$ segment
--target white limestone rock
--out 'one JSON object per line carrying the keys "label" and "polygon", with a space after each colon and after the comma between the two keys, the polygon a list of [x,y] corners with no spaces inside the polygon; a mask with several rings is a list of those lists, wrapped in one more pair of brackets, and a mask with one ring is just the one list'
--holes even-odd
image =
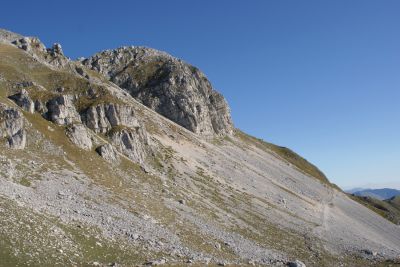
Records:
{"label": "white limestone rock", "polygon": [[50,100],[46,105],[48,110],[46,117],[51,121],[59,125],[68,125],[74,123],[81,123],[81,119],[79,114],[76,109],[73,103],[73,96],[67,95],[60,95]]}
{"label": "white limestone rock", "polygon": [[83,64],[99,72],[107,77],[113,82],[130,93],[135,98],[147,106],[180,125],[197,134],[205,136],[222,135],[229,135],[233,133],[233,124],[231,119],[230,110],[223,96],[213,89],[211,84],[200,70],[163,52],[143,47],[123,47],[118,49],[104,51],[82,61]]}
{"label": "white limestone rock", "polygon": [[135,128],[137,129],[126,128],[114,130],[109,132],[108,136],[111,142],[119,151],[132,160],[141,164],[144,163],[149,148],[148,145],[148,139],[145,131],[141,127]]}
{"label": "white limestone rock", "polygon": [[13,149],[24,149],[26,145],[26,131],[24,127],[24,118],[22,113],[18,110],[0,103],[0,137],[7,139],[7,146]]}
{"label": "white limestone rock", "polygon": [[86,150],[91,150],[93,144],[89,133],[87,129],[84,125],[80,124],[74,124],[69,126],[66,130],[66,134],[70,141],[76,145],[80,148]]}
{"label": "white limestone rock", "polygon": [[116,150],[111,144],[105,144],[96,148],[96,152],[103,158],[107,161],[111,163],[118,163],[120,159],[120,158],[117,151]]}
{"label": "white limestone rock", "polygon": [[87,127],[91,129],[97,133],[105,133],[112,129],[113,127],[118,126],[125,126],[130,128],[134,128],[141,127],[136,117],[134,109],[130,106],[111,103],[106,104],[101,104],[94,106],[88,108],[82,115],[83,120]]}

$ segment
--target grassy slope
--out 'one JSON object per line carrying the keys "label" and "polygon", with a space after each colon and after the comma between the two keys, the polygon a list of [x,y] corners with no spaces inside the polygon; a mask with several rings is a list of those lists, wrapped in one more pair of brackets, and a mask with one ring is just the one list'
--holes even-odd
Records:
{"label": "grassy slope", "polygon": [[383,201],[370,197],[357,196],[353,195],[349,195],[352,199],[365,206],[378,214],[396,224],[400,225],[400,196],[395,197],[391,199]]}
{"label": "grassy slope", "polygon": [[245,143],[247,144],[251,144],[261,149],[269,151],[274,153],[282,159],[298,168],[302,172],[315,178],[322,182],[322,183],[327,184],[341,191],[335,184],[330,183],[328,179],[323,172],[319,170],[316,166],[306,160],[299,155],[288,148],[275,145],[271,143],[265,142],[264,140],[256,138],[245,133],[239,130],[235,130],[235,135]]}

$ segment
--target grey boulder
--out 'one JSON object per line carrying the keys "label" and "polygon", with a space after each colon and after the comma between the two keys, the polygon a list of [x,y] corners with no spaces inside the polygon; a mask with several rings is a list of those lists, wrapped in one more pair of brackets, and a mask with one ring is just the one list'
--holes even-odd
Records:
{"label": "grey boulder", "polygon": [[102,158],[111,163],[115,163],[119,162],[120,159],[118,153],[111,144],[105,144],[96,148],[96,151]]}
{"label": "grey boulder", "polygon": [[134,129],[128,128],[123,128],[115,129],[109,132],[108,136],[112,144],[123,154],[132,160],[140,164],[144,163],[147,154],[149,149],[148,144],[148,138],[145,131],[140,127]]}
{"label": "grey boulder", "polygon": [[80,148],[86,150],[91,150],[92,146],[92,141],[90,137],[90,135],[87,129],[84,125],[80,124],[74,124],[69,126],[66,130],[66,134],[70,141]]}

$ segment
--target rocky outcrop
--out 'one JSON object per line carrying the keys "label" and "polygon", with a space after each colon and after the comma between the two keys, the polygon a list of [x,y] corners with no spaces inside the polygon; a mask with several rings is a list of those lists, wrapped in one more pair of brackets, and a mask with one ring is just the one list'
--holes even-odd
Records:
{"label": "rocky outcrop", "polygon": [[46,106],[48,111],[45,116],[49,120],[57,124],[62,125],[68,125],[74,123],[80,123],[81,119],[79,114],[76,109],[73,103],[73,96],[69,95],[61,95],[54,98],[47,102]]}
{"label": "rocky outcrop", "polygon": [[19,34],[15,33],[2,29],[0,29],[0,42],[7,43],[9,43],[18,39],[21,39],[23,36]]}
{"label": "rocky outcrop", "polygon": [[80,124],[74,124],[69,126],[66,130],[66,134],[70,141],[80,148],[86,150],[91,150],[92,146],[92,141],[89,133],[87,129],[84,125]]}
{"label": "rocky outcrop", "polygon": [[38,38],[34,37],[23,37],[23,38],[16,40],[15,39],[12,43],[19,48],[28,52],[33,53],[44,53],[46,52],[46,48],[44,45]]}
{"label": "rocky outcrop", "polygon": [[0,137],[5,138],[7,142],[8,147],[15,149],[21,149],[25,148],[26,144],[26,132],[24,128],[24,118],[21,112],[18,110],[0,103]]}
{"label": "rocky outcrop", "polygon": [[119,126],[123,126],[131,128],[136,128],[141,127],[137,119],[134,111],[132,107],[125,105],[110,103],[106,104],[101,104],[89,107],[86,111],[82,113],[82,119],[88,128],[92,129],[95,133],[106,133],[114,127]]}
{"label": "rocky outcrop", "polygon": [[[149,145],[147,133],[145,129],[137,119],[135,112],[132,107],[123,104],[105,103],[89,107],[86,111],[81,114],[83,123],[92,130],[97,133],[105,133],[117,150],[128,157],[132,160],[141,163],[143,163],[149,149]],[[106,154],[113,154],[109,148],[109,147],[101,148],[98,153],[108,159],[114,159]],[[103,151],[104,149],[108,149],[108,151]]]}
{"label": "rocky outcrop", "polygon": [[112,144],[122,153],[132,160],[139,163],[144,163],[148,150],[148,141],[147,136],[145,132],[142,127],[139,127],[134,129],[128,128],[117,128],[112,130],[107,134]]}
{"label": "rocky outcrop", "polygon": [[107,161],[111,163],[115,163],[119,162],[120,158],[117,151],[116,150],[111,144],[105,144],[96,148],[96,152],[103,158]]}
{"label": "rocky outcrop", "polygon": [[23,37],[14,41],[10,42],[19,48],[26,51],[39,61],[50,65],[56,67],[63,67],[69,63],[69,59],[64,56],[61,45],[57,43],[53,44],[52,48],[46,48],[44,44],[36,37]]}
{"label": "rocky outcrop", "polygon": [[22,89],[21,92],[18,93],[8,97],[12,100],[19,106],[26,111],[30,113],[34,113],[35,109],[35,105],[31,98],[29,96],[28,92],[24,89]]}
{"label": "rocky outcrop", "polygon": [[232,134],[233,127],[229,108],[223,96],[214,90],[204,74],[196,68],[165,53],[152,49],[140,47],[123,47],[118,49],[104,51],[82,61],[83,64],[99,72],[107,77],[113,82],[130,93],[134,97],[147,106],[180,125],[197,134],[204,135],[221,135]]}

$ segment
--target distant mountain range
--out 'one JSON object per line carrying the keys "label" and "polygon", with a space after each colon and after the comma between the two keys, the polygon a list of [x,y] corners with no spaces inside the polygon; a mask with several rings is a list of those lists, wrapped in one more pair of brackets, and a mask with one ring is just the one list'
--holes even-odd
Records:
{"label": "distant mountain range", "polygon": [[375,198],[380,200],[384,200],[392,198],[400,195],[400,190],[388,188],[376,189],[371,189],[353,188],[355,189],[348,190],[345,192],[358,196],[367,196]]}

